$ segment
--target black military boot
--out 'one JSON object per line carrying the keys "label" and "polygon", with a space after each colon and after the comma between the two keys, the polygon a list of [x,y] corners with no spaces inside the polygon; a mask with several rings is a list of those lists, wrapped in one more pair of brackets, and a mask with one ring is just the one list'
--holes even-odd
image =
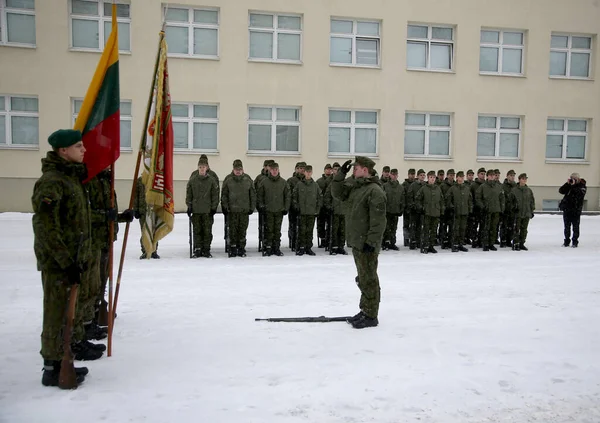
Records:
{"label": "black military boot", "polygon": [[436,254],[438,251],[432,246],[430,246],[427,251],[430,253],[432,253]]}
{"label": "black military boot", "polygon": [[309,248],[305,250],[305,253],[310,256],[314,256],[316,255],[314,251],[310,248]]}
{"label": "black military boot", "polygon": [[460,249],[458,250],[462,252],[466,252],[470,251],[468,249],[463,246],[465,245],[459,245],[458,249]]}
{"label": "black military boot", "polygon": [[297,257],[298,256],[301,256],[305,254],[305,249],[303,248],[298,248],[296,252]]}
{"label": "black military boot", "polygon": [[578,240],[573,240],[572,244],[572,248],[578,248]]}
{"label": "black military boot", "polygon": [[151,256],[152,259],[160,259],[160,257],[157,253],[156,251],[152,253]]}
{"label": "black military boot", "polygon": [[490,248],[486,245],[483,246],[483,251],[486,252],[490,251]]}
{"label": "black military boot", "polygon": [[195,249],[194,251],[193,258],[198,258],[202,257],[202,250],[200,249]]}
{"label": "black military boot", "polygon": [[500,247],[501,248],[506,248],[506,242],[502,241],[501,240]]}
{"label": "black military boot", "polygon": [[280,257],[285,255],[280,251],[280,246],[276,246],[273,250],[273,253],[274,255]]}
{"label": "black military boot", "polygon": [[88,324],[84,325],[85,335],[85,340],[101,340],[106,338],[108,334],[108,329],[105,327],[101,327],[93,322]]}
{"label": "black military boot", "polygon": [[570,243],[570,239],[565,239],[563,245],[561,246],[565,247],[569,247]]}
{"label": "black military boot", "polygon": [[459,247],[455,245],[455,246],[452,247],[451,252],[459,252]]}
{"label": "black military boot", "polygon": [[396,245],[391,243],[388,245],[388,249],[391,250],[395,251],[399,251],[399,247]]}
{"label": "black military boot", "polygon": [[347,319],[347,323],[351,324],[356,321],[361,319],[364,315],[365,314],[361,311],[360,310],[357,314]]}
{"label": "black military boot", "polygon": [[147,255],[145,252],[138,258],[141,260],[147,259]]}
{"label": "black military boot", "polygon": [[520,244],[515,242],[513,242],[513,245],[512,250],[515,251],[520,251]]}
{"label": "black military boot", "polygon": [[520,246],[520,250],[523,251],[528,251],[528,249],[523,242],[522,244],[521,242]]}
{"label": "black military boot", "polygon": [[378,324],[378,319],[376,318],[371,318],[364,314],[359,318],[351,323],[354,329],[361,329],[371,327],[376,327]]}
{"label": "black military boot", "polygon": [[332,246],[329,250],[329,255],[337,255],[338,253],[338,248],[336,246]]}
{"label": "black military boot", "polygon": [[267,257],[272,255],[273,253],[271,247],[265,247],[263,250],[262,255],[263,257]]}
{"label": "black military boot", "polygon": [[242,247],[238,249],[238,253],[237,253],[239,257],[246,257],[246,251],[244,247]]}
{"label": "black military boot", "polygon": [[497,247],[496,249],[495,244],[494,246],[493,244],[489,246],[489,250],[492,251],[497,251]]}
{"label": "black military boot", "polygon": [[211,258],[213,257],[211,253],[209,248],[202,250],[202,257],[207,258]]}
{"label": "black military boot", "polygon": [[237,247],[233,245],[232,244],[229,248],[228,258],[236,257],[237,255]]}
{"label": "black military boot", "polygon": [[415,250],[417,249],[417,245],[416,242],[411,242],[409,246],[410,251],[411,250]]}
{"label": "black military boot", "polygon": [[343,247],[339,247],[337,250],[337,254],[345,255],[349,254],[346,251]]}
{"label": "black military boot", "polygon": [[[45,386],[58,386],[61,366],[61,361],[48,360],[44,360],[44,364],[42,380],[42,384]],[[85,379],[85,377],[89,372],[87,367],[83,367],[79,368],[75,367],[76,380],[78,385],[82,383]]]}
{"label": "black military boot", "polygon": [[89,361],[96,360],[102,357],[103,351],[98,350],[90,348],[87,344],[96,345],[98,344],[92,344],[86,341],[81,342],[72,344],[71,349],[74,355],[75,360],[82,361]]}

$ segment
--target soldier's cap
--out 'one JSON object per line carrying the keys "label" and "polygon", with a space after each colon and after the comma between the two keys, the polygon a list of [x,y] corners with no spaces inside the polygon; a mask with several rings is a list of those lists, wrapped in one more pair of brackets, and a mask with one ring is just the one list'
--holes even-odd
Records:
{"label": "soldier's cap", "polygon": [[299,168],[300,166],[300,162],[298,162],[295,164],[295,168]]}
{"label": "soldier's cap", "polygon": [[82,140],[82,134],[79,130],[65,129],[61,129],[52,133],[48,138],[48,143],[54,148],[66,148],[71,146]]}
{"label": "soldier's cap", "polygon": [[269,165],[272,160],[266,159],[268,160],[264,160],[263,165],[263,167],[269,166]]}
{"label": "soldier's cap", "polygon": [[474,171],[471,169],[470,168],[467,172],[467,175],[474,174]]}
{"label": "soldier's cap", "polygon": [[455,175],[455,171],[454,169],[450,169],[445,173],[448,175]]}
{"label": "soldier's cap", "polygon": [[312,165],[305,165],[304,167],[305,171],[310,172],[314,171],[313,170],[313,169]]}
{"label": "soldier's cap", "polygon": [[237,159],[233,161],[233,168],[236,169],[243,169],[243,164],[241,160]]}
{"label": "soldier's cap", "polygon": [[519,181],[521,179],[528,179],[528,177],[526,173],[521,173],[518,177]]}
{"label": "soldier's cap", "polygon": [[397,175],[398,173],[398,169],[394,168],[395,169],[391,169],[390,173],[393,174]]}
{"label": "soldier's cap", "polygon": [[436,176],[436,172],[432,170],[428,172],[427,173],[428,178],[430,176]]}
{"label": "soldier's cap", "polygon": [[305,163],[307,162],[299,162],[297,166],[297,167],[301,168],[305,168],[307,164]]}
{"label": "soldier's cap", "polygon": [[386,166],[388,165],[384,166],[382,169],[382,172],[390,172],[390,166]]}
{"label": "soldier's cap", "polygon": [[443,169],[439,169],[441,170],[438,170],[437,174],[439,175],[444,174],[444,170]]}
{"label": "soldier's cap", "polygon": [[352,163],[352,166],[359,165],[359,166],[366,167],[370,169],[373,169],[375,165],[375,162],[371,159],[367,157],[361,156],[356,156],[354,163]]}
{"label": "soldier's cap", "polygon": [[201,166],[208,166],[208,161],[202,158],[200,158],[198,162],[198,167]]}
{"label": "soldier's cap", "polygon": [[489,169],[486,173],[487,176],[490,176],[495,175],[495,171],[493,169]]}
{"label": "soldier's cap", "polygon": [[341,165],[337,162],[335,162],[332,164],[332,168],[339,168],[340,166]]}
{"label": "soldier's cap", "polygon": [[277,162],[273,161],[271,161],[271,163],[269,165],[270,168],[273,169],[279,169],[279,164]]}
{"label": "soldier's cap", "polygon": [[413,168],[411,168],[408,170],[408,174],[410,175],[414,175],[416,172],[417,171]]}
{"label": "soldier's cap", "polygon": [[507,176],[514,175],[516,175],[516,172],[515,171],[511,169],[511,171],[510,169],[507,173]]}
{"label": "soldier's cap", "polygon": [[456,175],[458,177],[463,177],[465,176],[464,171],[458,171]]}
{"label": "soldier's cap", "polygon": [[494,173],[500,175],[501,173],[499,169],[494,169]]}
{"label": "soldier's cap", "polygon": [[486,173],[486,169],[484,167],[480,167],[482,168],[479,168],[477,173],[479,174],[480,173]]}
{"label": "soldier's cap", "polygon": [[326,164],[324,168],[325,170],[329,169],[333,169],[332,168],[331,164],[327,163],[329,164]]}
{"label": "soldier's cap", "polygon": [[417,175],[424,174],[426,173],[424,169],[419,169],[417,173]]}

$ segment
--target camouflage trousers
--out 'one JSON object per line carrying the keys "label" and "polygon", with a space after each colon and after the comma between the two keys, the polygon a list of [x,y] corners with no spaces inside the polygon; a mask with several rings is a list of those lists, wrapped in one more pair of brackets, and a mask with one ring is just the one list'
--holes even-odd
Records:
{"label": "camouflage trousers", "polygon": [[241,248],[245,249],[247,240],[246,239],[247,231],[249,223],[249,217],[247,213],[231,212],[228,215],[228,221],[229,231],[230,245],[233,247]]}
{"label": "camouflage trousers", "polygon": [[398,216],[388,213],[386,215],[386,226],[383,239],[385,243],[389,243],[395,245],[396,243],[396,237],[398,225]]}
{"label": "camouflage trousers", "polygon": [[80,320],[86,324],[91,323],[95,318],[96,310],[98,306],[97,301],[102,285],[102,261],[102,249],[93,249],[90,261],[88,263],[88,283],[82,283],[79,289],[78,302],[78,306],[76,310],[76,315],[80,317],[75,320]]}
{"label": "camouflage trousers", "polygon": [[357,284],[360,290],[361,294],[359,305],[360,310],[370,318],[377,318],[379,309],[380,297],[380,285],[377,272],[379,252],[365,253],[361,250],[356,248],[352,248],[353,255],[358,274],[357,279]]}
{"label": "camouflage trousers", "polygon": [[425,215],[423,221],[423,226],[422,241],[421,248],[426,248],[433,247],[436,242],[438,223],[439,225],[439,217],[429,216]]}
{"label": "camouflage trousers", "polygon": [[313,245],[313,235],[315,223],[315,215],[301,215],[300,217],[298,239],[298,247],[300,248],[311,249]]}
{"label": "camouflage trousers", "polygon": [[481,242],[482,240],[482,246],[492,246],[496,240],[498,235],[498,224],[500,215],[501,214],[497,212],[485,213]]}
{"label": "camouflage trousers", "polygon": [[416,212],[411,212],[410,221],[411,226],[410,227],[410,242],[418,246],[422,245],[421,244],[421,240],[423,220],[423,214]]}
{"label": "camouflage trousers", "polygon": [[195,213],[191,216],[193,227],[193,246],[195,251],[203,249],[210,249],[213,238],[212,232],[213,222],[212,216],[208,213]]}
{"label": "camouflage trousers", "polygon": [[469,216],[465,215],[458,215],[453,217],[453,227],[452,240],[451,242],[452,246],[457,246],[465,244],[465,237],[467,229],[468,221]]}
{"label": "camouflage trousers", "polygon": [[265,233],[264,245],[268,248],[280,248],[281,240],[281,229],[283,218],[283,213],[279,212],[275,213],[269,212],[265,212],[265,222],[264,220],[265,229],[264,233]]}
{"label": "camouflage trousers", "polygon": [[530,218],[526,217],[516,218],[516,230],[514,234],[514,238],[513,240],[515,244],[524,244],[526,241],[528,233],[528,227]]}
{"label": "camouflage trousers", "polygon": [[341,214],[334,214],[332,218],[332,222],[330,230],[331,232],[331,248],[342,248],[346,245],[345,228],[345,215]]}
{"label": "camouflage trousers", "polygon": [[[43,289],[43,318],[41,338],[41,349],[40,353],[45,360],[61,360],[63,356],[63,351],[62,340],[70,291],[70,287],[63,282],[67,280],[67,276],[64,271],[55,269],[42,269],[41,273]],[[72,340],[77,341],[83,340],[84,334],[83,323],[81,319],[83,315],[76,312]],[[78,288],[87,285],[88,271],[82,275],[82,283]]]}
{"label": "camouflage trousers", "polygon": [[438,238],[441,245],[444,243],[447,245],[451,245],[454,228],[454,214],[451,210],[446,210],[440,218],[439,227],[439,234]]}
{"label": "camouflage trousers", "polygon": [[288,231],[289,249],[295,250],[297,246],[294,244],[297,244],[297,236],[298,214],[294,212],[290,209],[288,216]]}
{"label": "camouflage trousers", "polygon": [[410,239],[410,212],[405,212],[403,215],[403,234],[404,242],[405,246],[408,246],[408,243]]}
{"label": "camouflage trousers", "polygon": [[511,212],[506,212],[501,214],[500,238],[501,242],[506,245],[510,245],[510,244],[514,237],[514,231],[515,217],[515,213]]}
{"label": "camouflage trousers", "polygon": [[318,237],[322,239],[326,239],[328,232],[331,228],[328,228],[330,221],[330,215],[328,211],[325,207],[322,207],[318,216],[317,221],[317,229]]}

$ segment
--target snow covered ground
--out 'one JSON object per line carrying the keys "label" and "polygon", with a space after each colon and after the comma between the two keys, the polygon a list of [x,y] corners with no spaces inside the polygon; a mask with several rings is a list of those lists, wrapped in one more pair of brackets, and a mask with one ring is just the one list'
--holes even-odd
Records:
{"label": "snow covered ground", "polygon": [[580,249],[562,248],[562,221],[560,216],[537,216],[530,225],[529,252],[514,251],[451,253],[447,250],[425,256],[404,248],[399,252],[384,252],[380,258],[382,297],[379,327],[359,331],[344,323],[282,323],[254,322],[255,317],[347,315],[357,313],[358,293],[352,256],[329,256],[319,249],[316,257],[294,257],[284,248],[285,257],[261,258],[256,250],[256,214],[251,219],[247,258],[226,259],[223,249],[222,215],[216,216],[212,259],[189,260],[187,217],[178,214],[174,232],[159,245],[161,260],[139,261],[139,225],[132,225],[114,337],[114,356],[85,364],[91,369],[83,386],[73,392],[43,387],[40,382],[42,362],[39,352],[42,291],[32,249],[31,214],[0,214],[0,423],[9,422],[232,422],[367,422],[474,423],[489,422],[596,423],[600,421],[600,217],[583,217]]}

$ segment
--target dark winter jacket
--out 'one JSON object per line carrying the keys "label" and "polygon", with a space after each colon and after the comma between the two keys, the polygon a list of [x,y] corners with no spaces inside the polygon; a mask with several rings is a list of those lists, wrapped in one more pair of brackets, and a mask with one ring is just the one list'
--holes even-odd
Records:
{"label": "dark winter jacket", "polygon": [[227,183],[223,185],[221,197],[221,205],[223,211],[234,213],[249,213],[253,212],[256,206],[256,193],[254,189],[253,181],[248,177],[244,177],[244,175],[234,176],[228,179]]}
{"label": "dark winter jacket", "polygon": [[312,179],[309,180],[303,179],[298,183],[297,183],[292,195],[292,204],[295,212],[301,215],[311,215],[316,216],[319,212],[323,203],[323,198],[321,190],[316,182]]}
{"label": "dark winter jacket", "polygon": [[559,188],[559,193],[565,196],[561,201],[559,206],[561,210],[567,213],[581,213],[583,208],[583,204],[587,189],[585,179],[580,179],[578,183],[574,184],[566,183]]}
{"label": "dark winter jacket", "polygon": [[502,185],[494,181],[488,180],[480,186],[476,193],[476,205],[482,210],[488,213],[500,213],[504,212],[505,204],[504,192],[502,188]]}
{"label": "dark winter jacket", "polygon": [[518,185],[511,190],[510,197],[510,203],[514,211],[519,218],[531,218],[534,212],[535,208],[535,200],[534,195],[531,189],[526,185],[522,186]]}
{"label": "dark winter jacket", "polygon": [[412,212],[418,212],[417,204],[415,203],[415,199],[416,195],[423,186],[427,184],[425,183],[427,182],[416,179],[410,186],[406,194],[406,201],[408,209]]}
{"label": "dark winter jacket", "polygon": [[194,214],[207,214],[216,211],[219,201],[219,192],[217,182],[210,175],[200,176],[198,172],[195,172],[188,181],[186,191],[186,204],[188,208],[191,207]]}
{"label": "dark winter jacket", "polygon": [[505,201],[505,212],[507,213],[511,213],[515,209],[515,205],[513,204],[512,203],[513,199],[511,195],[512,190],[518,186],[519,185],[515,182],[509,182],[508,179],[505,179],[502,185]]}
{"label": "dark winter jacket", "polygon": [[457,216],[466,216],[473,212],[473,202],[469,186],[466,185],[466,183],[460,184],[457,183],[449,189],[445,196],[445,200],[446,208]]}
{"label": "dark winter jacket", "polygon": [[281,213],[286,212],[289,210],[291,199],[291,194],[287,183],[279,174],[275,177],[270,175],[264,177],[259,184],[257,199],[259,210],[271,213]]}
{"label": "dark winter jacket", "polygon": [[397,181],[390,180],[383,184],[383,189],[386,195],[386,212],[393,215],[397,216],[401,216],[403,214],[405,207],[405,194],[404,187]]}
{"label": "dark winter jacket", "polygon": [[415,196],[415,202],[419,211],[423,213],[424,215],[432,217],[440,217],[444,212],[445,206],[444,208],[443,195],[440,186],[437,184],[425,184]]}
{"label": "dark winter jacket", "polygon": [[470,187],[474,208],[474,210],[478,210],[480,209],[478,204],[476,200],[476,196],[477,192],[483,183],[485,183],[485,180],[481,180],[477,178],[471,183]]}

